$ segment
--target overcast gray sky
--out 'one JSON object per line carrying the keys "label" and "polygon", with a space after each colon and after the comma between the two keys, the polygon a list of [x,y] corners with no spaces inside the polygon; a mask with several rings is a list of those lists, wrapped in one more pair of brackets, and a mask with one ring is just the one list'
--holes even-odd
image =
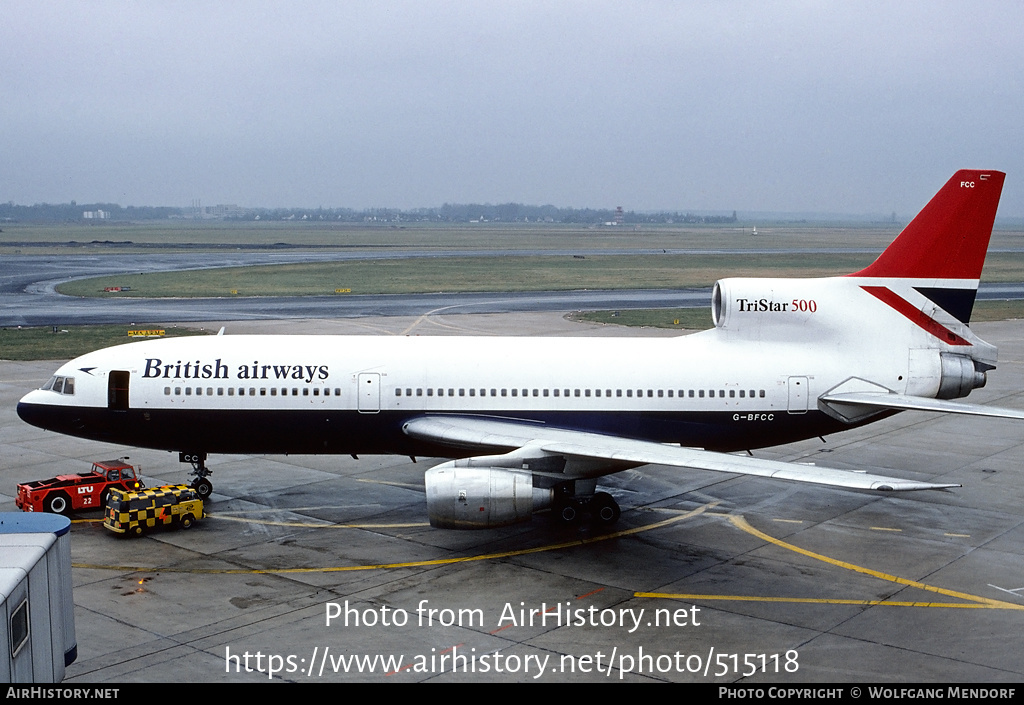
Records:
{"label": "overcast gray sky", "polygon": [[913,215],[958,167],[992,168],[1008,172],[1000,216],[1024,216],[1024,4],[1017,0],[986,2],[888,1],[528,2],[413,1],[409,2],[50,2],[6,0],[0,6],[0,202],[106,202],[134,205],[238,204],[246,206],[415,207],[454,202],[507,202],[635,209],[816,211]]}

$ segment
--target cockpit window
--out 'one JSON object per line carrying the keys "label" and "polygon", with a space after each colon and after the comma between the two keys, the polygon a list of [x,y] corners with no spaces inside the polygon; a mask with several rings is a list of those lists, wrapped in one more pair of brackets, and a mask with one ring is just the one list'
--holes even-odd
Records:
{"label": "cockpit window", "polygon": [[66,395],[73,395],[75,391],[75,379],[70,377],[54,376],[40,389],[47,390]]}

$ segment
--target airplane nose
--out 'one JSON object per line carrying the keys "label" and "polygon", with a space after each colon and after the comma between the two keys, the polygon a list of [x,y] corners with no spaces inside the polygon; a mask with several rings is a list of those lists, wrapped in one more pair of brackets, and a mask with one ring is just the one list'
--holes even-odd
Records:
{"label": "airplane nose", "polygon": [[17,415],[25,422],[35,426],[42,427],[40,410],[38,405],[27,402],[23,398],[17,405]]}
{"label": "airplane nose", "polygon": [[39,390],[33,390],[20,399],[17,405],[17,414],[24,422],[44,429],[48,428],[47,419],[47,406],[41,403],[38,398]]}

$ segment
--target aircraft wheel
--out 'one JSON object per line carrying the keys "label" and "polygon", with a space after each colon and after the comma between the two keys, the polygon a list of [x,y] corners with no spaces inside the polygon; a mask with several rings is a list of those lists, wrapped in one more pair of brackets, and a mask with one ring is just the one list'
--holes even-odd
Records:
{"label": "aircraft wheel", "polygon": [[48,512],[58,514],[66,514],[70,508],[70,501],[68,496],[63,492],[59,492],[49,495],[46,501],[44,509]]}
{"label": "aircraft wheel", "polygon": [[212,493],[213,489],[212,483],[204,477],[193,482],[192,486],[196,491],[204,502],[209,498]]}
{"label": "aircraft wheel", "polygon": [[590,501],[592,515],[597,522],[604,525],[610,525],[615,523],[619,518],[621,514],[621,510],[617,503],[611,495],[605,492],[597,492]]}
{"label": "aircraft wheel", "polygon": [[579,517],[579,512],[574,500],[571,501],[556,508],[556,515],[560,523],[565,524],[573,524]]}

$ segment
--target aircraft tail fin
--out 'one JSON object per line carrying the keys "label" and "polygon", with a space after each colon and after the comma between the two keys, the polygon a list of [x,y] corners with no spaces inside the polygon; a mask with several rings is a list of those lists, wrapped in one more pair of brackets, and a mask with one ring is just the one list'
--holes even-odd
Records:
{"label": "aircraft tail fin", "polygon": [[961,170],[956,172],[886,250],[868,267],[851,275],[855,277],[928,279],[935,280],[978,280],[983,266],[1005,176],[1002,172],[990,170]]}

